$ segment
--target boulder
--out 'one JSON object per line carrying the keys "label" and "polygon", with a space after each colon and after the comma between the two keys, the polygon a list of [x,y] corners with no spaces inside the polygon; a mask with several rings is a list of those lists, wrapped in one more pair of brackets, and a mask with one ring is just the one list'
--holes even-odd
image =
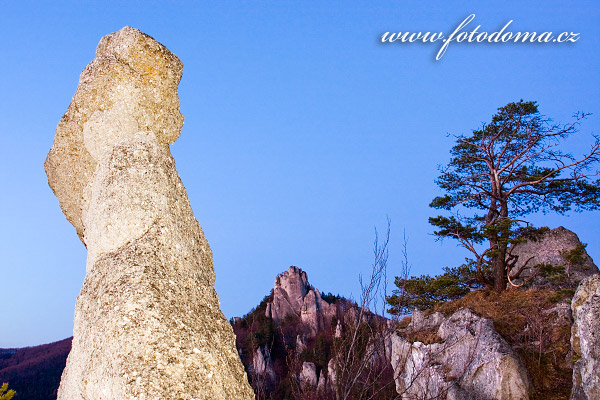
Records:
{"label": "boulder", "polygon": [[444,315],[438,312],[433,313],[429,315],[422,311],[415,309],[412,314],[410,322],[405,331],[415,332],[426,331],[430,330],[437,329],[445,319]]}
{"label": "boulder", "polygon": [[581,282],[572,300],[571,307],[574,322],[572,326],[571,337],[571,345],[575,362],[573,368],[573,384],[571,400],[595,400],[600,399],[600,275],[594,275]]}
{"label": "boulder", "polygon": [[[418,398],[420,394],[426,393],[427,398],[495,400],[512,399],[528,399],[531,386],[525,369],[518,356],[506,342],[494,329],[491,321],[478,316],[468,309],[461,309],[449,317],[441,320],[437,332],[439,343],[425,344],[419,341],[410,342],[400,335],[396,334],[392,336],[392,352],[391,363],[395,372],[397,392],[405,399]],[[431,330],[431,321],[440,318],[436,316],[432,319],[419,319]]]}
{"label": "boulder", "polygon": [[54,143],[45,163],[49,184],[58,198],[61,208],[88,249],[85,280],[76,304],[73,341],[58,393],[58,400],[86,399],[254,399],[253,393],[236,350],[232,328],[221,312],[214,286],[215,278],[210,247],[199,224],[195,219],[184,187],[177,173],[169,147],[179,136],[184,117],[179,112],[178,88],[183,63],[165,47],[136,29],[126,27],[101,39],[94,59],[84,70],[70,106],[57,127]]}
{"label": "boulder", "polygon": [[[532,280],[533,286],[544,286],[557,288],[564,287],[575,288],[583,279],[600,272],[590,256],[588,255],[578,237],[575,233],[563,227],[560,227],[546,231],[537,237],[516,244],[509,249],[509,254],[517,258],[513,272],[524,268],[518,277],[513,277],[513,283],[518,285],[531,278],[532,274],[538,273]],[[537,267],[545,265],[545,269],[541,270]],[[570,253],[574,251],[582,254]]]}

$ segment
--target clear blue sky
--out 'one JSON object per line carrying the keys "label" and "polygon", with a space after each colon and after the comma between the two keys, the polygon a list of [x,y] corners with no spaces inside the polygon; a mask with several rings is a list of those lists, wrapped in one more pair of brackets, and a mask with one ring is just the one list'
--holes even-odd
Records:
{"label": "clear blue sky", "polygon": [[[580,150],[591,134],[600,132],[600,13],[597,1],[438,1],[280,1],[48,2],[4,1],[0,3],[2,90],[0,101],[0,175],[2,314],[0,321],[0,348],[48,343],[72,335],[74,305],[84,277],[86,253],[47,184],[42,164],[52,143],[56,125],[70,103],[81,71],[93,58],[99,38],[128,24],[149,34],[172,50],[184,62],[184,74],[179,89],[182,111],[186,118],[181,137],[171,148],[195,213],[212,247],[222,309],[227,317],[248,313],[272,288],[275,275],[293,264],[305,269],[316,288],[348,296],[359,294],[358,274],[369,272],[374,227],[385,230],[386,214],[392,221],[389,275],[399,272],[402,231],[406,230],[413,274],[438,273],[445,265],[458,265],[467,254],[452,242],[436,243],[426,218],[436,213],[427,204],[439,193],[434,183],[438,164],[447,163],[452,140],[446,134],[468,133],[490,118],[498,107],[519,99],[538,100],[541,112],[565,123],[576,110],[596,113],[580,127],[587,139],[573,144]],[[386,31],[426,31],[450,33],[471,12],[477,15],[469,27],[491,32],[513,19],[512,31],[580,32],[580,40],[574,44],[452,44],[440,62],[434,59],[440,44],[380,44],[377,39]],[[596,262],[600,261],[599,213],[585,213],[566,217],[534,216],[539,225],[562,225],[577,232]]]}

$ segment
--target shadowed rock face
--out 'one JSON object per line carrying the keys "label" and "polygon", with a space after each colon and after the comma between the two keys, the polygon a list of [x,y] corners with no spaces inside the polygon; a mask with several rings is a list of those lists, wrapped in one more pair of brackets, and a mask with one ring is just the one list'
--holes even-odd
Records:
{"label": "shadowed rock face", "polygon": [[57,128],[54,144],[45,163],[49,183],[57,196],[63,211],[88,249],[87,274],[76,305],[73,343],[61,381],[57,399],[245,399],[255,398],[235,348],[233,331],[221,312],[215,289],[211,250],[199,224],[195,219],[168,145],[178,138],[183,121],[179,108],[177,86],[181,77],[182,63],[167,48],[136,29],[126,27],[101,39],[95,58],[84,70],[72,102]]}
{"label": "shadowed rock face", "polygon": [[270,351],[268,347],[261,347],[259,346],[256,350],[253,356],[253,360],[252,365],[249,372],[256,377],[260,377],[262,385],[272,385],[276,383],[277,377],[273,367],[273,362],[270,355]]}

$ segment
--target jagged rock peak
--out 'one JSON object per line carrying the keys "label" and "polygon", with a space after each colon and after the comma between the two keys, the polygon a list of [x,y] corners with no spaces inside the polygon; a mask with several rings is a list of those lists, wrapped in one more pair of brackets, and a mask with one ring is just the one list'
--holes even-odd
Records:
{"label": "jagged rock peak", "polygon": [[290,266],[287,270],[277,275],[275,281],[273,292],[273,301],[267,304],[266,316],[273,318],[277,322],[281,321],[288,315],[295,315],[299,316],[304,303],[304,299],[308,292],[313,288],[309,285],[306,272],[295,266]]}
{"label": "jagged rock peak", "polygon": [[299,314],[299,312],[303,303],[303,299],[312,288],[309,284],[306,272],[295,266],[290,266],[289,269],[278,275],[275,279],[275,283],[274,290],[278,291],[282,294],[287,295],[287,301],[295,313]]}
{"label": "jagged rock peak", "polygon": [[314,335],[323,329],[326,324],[330,322],[332,316],[336,315],[336,305],[328,303],[321,298],[320,292],[309,284],[306,272],[295,266],[291,266],[289,269],[278,275],[275,279],[275,283],[273,291],[273,301],[267,304],[265,315],[268,317],[273,318],[275,322],[280,322],[287,316],[295,316],[299,317],[309,330],[309,335]]}
{"label": "jagged rock peak", "polygon": [[177,92],[182,66],[180,60],[152,38],[133,28],[127,27],[100,40],[96,57],[82,72],[78,88],[56,131],[55,140],[45,164],[49,182],[68,220],[73,224],[88,250],[85,280],[76,304],[72,347],[62,377],[58,394],[58,400],[85,399],[105,400],[114,399],[253,399],[254,395],[235,347],[235,338],[231,327],[221,312],[214,286],[215,278],[210,247],[194,215],[168,146],[178,137],[183,122]]}

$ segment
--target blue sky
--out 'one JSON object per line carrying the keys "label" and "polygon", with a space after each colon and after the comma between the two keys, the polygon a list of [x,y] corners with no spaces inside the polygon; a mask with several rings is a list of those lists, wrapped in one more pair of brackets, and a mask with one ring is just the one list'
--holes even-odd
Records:
{"label": "blue sky", "polygon": [[[129,24],[156,38],[184,61],[184,72],[179,91],[185,125],[172,151],[195,212],[212,247],[222,310],[228,318],[248,312],[272,288],[275,275],[295,264],[308,272],[310,282],[322,291],[357,297],[359,273],[369,273],[375,225],[384,232],[387,215],[391,220],[389,276],[399,273],[403,230],[407,235],[412,274],[439,273],[442,267],[457,265],[468,255],[453,242],[436,242],[426,218],[436,214],[427,204],[440,193],[434,183],[438,165],[448,162],[453,134],[468,133],[490,119],[498,107],[520,99],[538,101],[542,113],[564,123],[578,110],[594,113],[581,127],[581,138],[571,142],[576,153],[585,149],[592,133],[600,134],[600,7],[594,1],[493,1],[363,1],[276,1],[52,2],[2,1],[0,5],[2,71],[0,176],[2,184],[0,245],[3,304],[0,322],[0,347],[15,347],[52,342],[72,335],[74,305],[84,277],[86,253],[48,186],[42,164],[52,143],[56,125],[71,101],[81,70],[93,59],[99,38]],[[580,40],[572,44],[451,44],[441,61],[434,61],[440,44],[380,44],[379,37],[387,31],[428,31],[449,33],[470,14],[477,15],[468,27],[493,32],[512,19],[511,31],[580,32]],[[596,262],[600,261],[599,214],[589,212],[566,217],[532,216],[535,224],[566,227],[577,232]]]}

